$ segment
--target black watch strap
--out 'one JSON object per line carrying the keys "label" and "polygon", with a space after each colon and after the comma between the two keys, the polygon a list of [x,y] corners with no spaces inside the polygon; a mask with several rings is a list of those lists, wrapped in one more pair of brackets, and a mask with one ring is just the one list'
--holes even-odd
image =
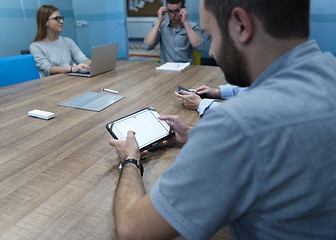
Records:
{"label": "black watch strap", "polygon": [[140,162],[139,160],[133,159],[128,159],[124,160],[125,161],[120,162],[119,167],[119,171],[122,171],[122,168],[129,163],[133,163],[134,164],[139,168],[141,174],[141,178],[143,176],[143,172],[144,172],[143,166]]}

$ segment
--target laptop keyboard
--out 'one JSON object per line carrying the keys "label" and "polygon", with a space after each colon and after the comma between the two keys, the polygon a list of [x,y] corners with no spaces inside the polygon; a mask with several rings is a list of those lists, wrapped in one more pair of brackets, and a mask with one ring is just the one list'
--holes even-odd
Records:
{"label": "laptop keyboard", "polygon": [[78,72],[78,73],[89,74],[90,74],[90,70],[84,69],[80,69]]}

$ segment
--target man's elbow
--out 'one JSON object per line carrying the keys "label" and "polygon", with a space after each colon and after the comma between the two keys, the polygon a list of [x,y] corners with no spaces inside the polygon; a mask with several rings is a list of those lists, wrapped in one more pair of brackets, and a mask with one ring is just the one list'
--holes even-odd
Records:
{"label": "man's elbow", "polygon": [[155,46],[154,45],[150,45],[145,42],[144,45],[144,49],[147,51],[154,49]]}
{"label": "man's elbow", "polygon": [[203,47],[203,42],[201,38],[199,41],[192,45],[193,49],[196,51],[201,52]]}

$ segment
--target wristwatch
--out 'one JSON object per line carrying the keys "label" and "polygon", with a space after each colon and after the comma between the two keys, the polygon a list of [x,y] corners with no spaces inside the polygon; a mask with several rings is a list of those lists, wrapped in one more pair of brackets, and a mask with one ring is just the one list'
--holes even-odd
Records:
{"label": "wristwatch", "polygon": [[141,174],[141,178],[143,175],[144,169],[142,164],[141,164],[139,160],[133,159],[127,159],[125,160],[120,162],[119,167],[119,171],[121,172],[123,167],[127,164],[129,163],[133,163],[134,164],[139,168]]}

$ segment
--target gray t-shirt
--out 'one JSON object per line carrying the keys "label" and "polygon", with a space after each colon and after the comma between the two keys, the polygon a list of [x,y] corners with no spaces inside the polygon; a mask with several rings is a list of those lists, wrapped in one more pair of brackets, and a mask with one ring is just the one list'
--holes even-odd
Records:
{"label": "gray t-shirt", "polygon": [[41,77],[45,77],[50,75],[50,66],[68,66],[83,63],[85,63],[88,59],[79,48],[74,41],[69,38],[60,36],[58,40],[51,42],[34,42],[30,45],[29,49],[31,54],[33,55],[38,69]]}
{"label": "gray t-shirt", "polygon": [[336,58],[329,53],[322,53],[314,41],[308,41],[285,54],[272,64],[262,73],[245,93],[236,98],[225,101],[205,115],[190,133],[188,142],[184,146],[172,165],[162,176],[151,191],[151,199],[154,206],[167,221],[181,234],[188,239],[209,239],[221,227],[229,225],[235,239],[255,239],[262,240],[285,239],[305,240],[318,239],[336,239],[336,93]]}

